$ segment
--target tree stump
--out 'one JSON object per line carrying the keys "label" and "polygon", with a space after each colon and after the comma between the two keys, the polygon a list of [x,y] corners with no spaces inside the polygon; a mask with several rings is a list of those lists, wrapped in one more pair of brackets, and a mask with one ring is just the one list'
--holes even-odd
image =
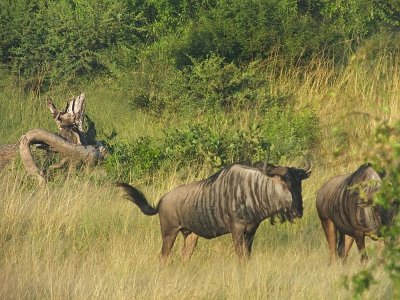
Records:
{"label": "tree stump", "polygon": [[27,172],[32,175],[36,175],[38,177],[40,184],[46,182],[46,173],[38,168],[33,158],[31,150],[31,145],[39,144],[40,145],[46,145],[51,152],[58,153],[63,158],[60,164],[51,166],[50,168],[57,168],[67,163],[71,163],[75,164],[81,162],[89,166],[93,166],[103,159],[106,152],[104,147],[100,147],[96,145],[85,145],[73,143],[62,137],[41,129],[36,129],[28,132],[21,137],[19,147],[21,158]]}
{"label": "tree stump", "polygon": [[57,135],[42,129],[38,129],[30,130],[21,137],[19,144],[0,146],[0,168],[15,156],[18,149],[24,166],[28,174],[38,177],[39,183],[46,183],[48,170],[42,170],[38,167],[32,154],[32,146],[36,145],[40,149],[44,149],[49,152],[58,154],[61,158],[60,162],[49,167],[49,169],[59,168],[66,164],[75,165],[82,163],[89,166],[94,166],[104,159],[107,153],[106,149],[100,142],[96,141],[96,133],[95,124],[85,114],[85,94],[83,93],[69,101],[63,111],[58,110],[50,99],[47,104],[59,131]]}

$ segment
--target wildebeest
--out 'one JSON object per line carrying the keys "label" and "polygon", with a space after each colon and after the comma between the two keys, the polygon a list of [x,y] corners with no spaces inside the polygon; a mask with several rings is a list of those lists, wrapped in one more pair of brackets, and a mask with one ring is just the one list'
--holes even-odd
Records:
{"label": "wildebeest", "polygon": [[199,236],[211,239],[228,233],[232,234],[235,252],[241,258],[250,256],[254,236],[258,227],[263,220],[276,216],[291,221],[297,217],[301,218],[303,214],[301,181],[309,177],[311,172],[311,164],[309,160],[305,169],[268,165],[264,172],[257,167],[243,164],[234,164],[224,167],[218,172],[206,179],[177,187],[166,194],[162,197],[155,208],[150,205],[142,192],[126,183],[120,182],[116,184],[123,188],[126,193],[126,197],[138,206],[144,214],[149,215],[159,214],[162,240],[161,260],[167,259],[179,231],[184,235],[184,245],[181,253],[184,260],[188,259],[193,252]]}
{"label": "wildebeest", "polygon": [[[391,217],[390,216],[391,212],[373,204],[373,198],[375,193],[379,190],[381,182],[381,178],[368,162],[360,166],[354,173],[337,176],[332,178],[321,187],[317,193],[316,204],[318,214],[329,246],[331,262],[336,260],[338,256],[345,260],[353,243],[354,239],[361,255],[361,261],[366,261],[368,258],[365,248],[365,237],[369,236],[374,239],[380,234],[379,231],[382,225],[389,225]],[[337,243],[337,233],[339,233],[339,240]]]}

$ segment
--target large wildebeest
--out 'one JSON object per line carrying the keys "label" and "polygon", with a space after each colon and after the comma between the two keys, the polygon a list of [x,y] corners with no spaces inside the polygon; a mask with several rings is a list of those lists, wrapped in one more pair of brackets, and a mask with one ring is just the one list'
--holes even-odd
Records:
{"label": "large wildebeest", "polygon": [[[361,255],[361,262],[368,259],[365,249],[365,237],[369,236],[374,239],[379,235],[380,226],[389,224],[394,213],[390,210],[386,210],[379,206],[373,204],[373,199],[374,195],[379,189],[381,182],[381,178],[368,162],[360,166],[354,173],[337,176],[332,178],[321,187],[317,193],[316,205],[318,214],[329,246],[331,262],[336,260],[338,256],[345,260],[353,243],[354,239]],[[337,243],[337,232],[339,236],[339,240]]]}
{"label": "large wildebeest", "polygon": [[211,239],[228,233],[232,234],[235,252],[241,258],[250,256],[254,236],[258,227],[263,220],[276,216],[291,221],[297,217],[302,217],[303,213],[301,181],[309,177],[311,172],[311,164],[308,160],[305,169],[269,165],[262,170],[258,167],[242,164],[233,164],[225,167],[207,179],[185,185],[179,186],[166,194],[162,197],[155,208],[150,206],[143,193],[126,183],[116,183],[126,191],[127,198],[139,206],[142,212],[147,215],[159,214],[162,238],[163,242],[161,253],[161,259],[167,258],[179,232],[184,236],[184,245],[181,253],[184,261],[191,256],[199,236]]}

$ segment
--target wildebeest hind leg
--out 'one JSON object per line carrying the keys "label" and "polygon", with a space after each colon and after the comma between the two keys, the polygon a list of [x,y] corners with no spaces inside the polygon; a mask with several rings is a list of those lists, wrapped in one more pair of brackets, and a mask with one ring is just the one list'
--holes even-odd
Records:
{"label": "wildebeest hind leg", "polygon": [[188,261],[193,253],[194,250],[197,243],[198,237],[199,236],[194,233],[190,232],[182,232],[182,233],[184,237],[184,243],[183,247],[181,251],[182,260],[185,262]]}
{"label": "wildebeest hind leg", "polygon": [[171,230],[164,232],[162,232],[162,235],[163,243],[160,258],[162,262],[165,262],[171,251],[172,247],[179,232],[177,229],[171,229]]}
{"label": "wildebeest hind leg", "polygon": [[249,251],[248,243],[246,243],[245,230],[244,226],[235,226],[232,230],[232,235],[234,246],[235,251],[239,258],[240,259],[244,259],[248,258],[250,254]]}
{"label": "wildebeest hind leg", "polygon": [[327,240],[330,252],[330,259],[331,263],[337,260],[337,248],[336,250],[337,244],[336,227],[332,221],[328,219],[321,219],[321,223]]}

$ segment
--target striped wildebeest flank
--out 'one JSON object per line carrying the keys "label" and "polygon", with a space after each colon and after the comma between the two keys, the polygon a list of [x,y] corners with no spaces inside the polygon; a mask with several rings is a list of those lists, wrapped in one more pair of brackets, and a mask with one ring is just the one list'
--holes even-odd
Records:
{"label": "striped wildebeest flank", "polygon": [[263,172],[259,167],[242,164],[233,164],[225,167],[215,174],[206,179],[177,187],[166,194],[162,197],[155,208],[150,205],[142,192],[126,183],[118,182],[117,186],[122,187],[126,194],[125,196],[139,207],[144,214],[149,215],[159,214],[162,240],[161,260],[166,259],[170,253],[175,240],[180,231],[184,237],[184,245],[181,253],[183,260],[189,259],[196,245],[198,236],[211,239],[228,233],[232,234],[235,251],[240,258],[244,258],[250,255],[255,232],[262,221],[269,218],[279,217],[282,221],[287,220],[291,221],[295,218],[303,215],[301,182],[311,175],[311,163],[308,159],[305,169],[268,165]]}
{"label": "striped wildebeest flank", "polygon": [[392,218],[393,212],[373,204],[373,199],[374,195],[379,189],[381,182],[381,178],[368,162],[360,166],[354,173],[336,176],[331,179],[322,186],[317,193],[316,204],[318,214],[329,246],[331,262],[336,261],[338,256],[345,261],[355,238],[362,262],[368,259],[365,248],[365,237],[368,236],[375,240],[379,234],[379,230],[382,225],[389,225]]}

